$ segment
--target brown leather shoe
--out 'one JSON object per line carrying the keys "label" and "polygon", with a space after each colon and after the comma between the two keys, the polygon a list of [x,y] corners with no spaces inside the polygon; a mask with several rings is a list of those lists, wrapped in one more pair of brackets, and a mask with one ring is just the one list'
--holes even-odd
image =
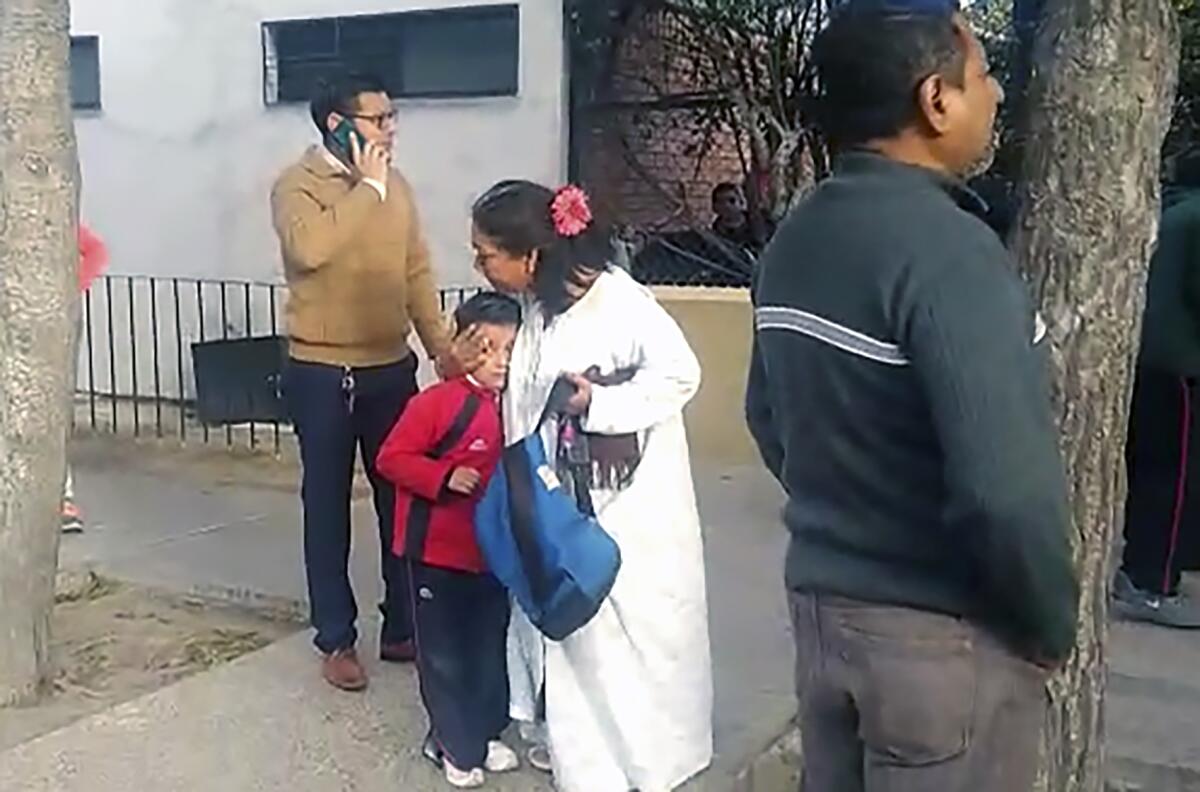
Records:
{"label": "brown leather shoe", "polygon": [[382,644],[380,650],[380,659],[385,662],[392,663],[413,663],[416,659],[416,649],[413,640],[403,641],[403,642],[388,644]]}
{"label": "brown leather shoe", "polygon": [[338,651],[326,656],[322,665],[322,675],[325,680],[334,687],[344,691],[355,692],[364,690],[368,685],[368,681],[365,671],[358,658],[356,650],[352,648]]}

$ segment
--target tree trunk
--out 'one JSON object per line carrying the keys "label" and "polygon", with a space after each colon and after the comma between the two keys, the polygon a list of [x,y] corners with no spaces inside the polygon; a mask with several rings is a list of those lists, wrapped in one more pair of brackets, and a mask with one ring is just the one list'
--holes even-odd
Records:
{"label": "tree trunk", "polygon": [[1076,657],[1051,685],[1042,790],[1095,792],[1104,786],[1104,705],[1110,564],[1122,519],[1125,491],[1124,449],[1135,353],[1149,259],[1156,233],[1160,201],[1159,161],[1175,88],[1177,27],[1168,0],[1050,0],[1034,51],[1021,212],[1012,241],[1047,324],[1055,371],[1055,402],[1073,500],[1077,560],[1082,582],[1081,618]]}
{"label": "tree trunk", "polygon": [[49,623],[54,594],[69,401],[68,386],[73,380],[70,315],[77,310],[77,169],[69,88],[68,0],[0,0],[0,706],[27,701],[38,693],[48,674]]}

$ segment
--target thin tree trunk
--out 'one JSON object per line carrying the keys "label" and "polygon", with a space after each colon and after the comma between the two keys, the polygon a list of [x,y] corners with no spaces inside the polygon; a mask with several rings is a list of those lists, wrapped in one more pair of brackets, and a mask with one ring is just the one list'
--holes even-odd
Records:
{"label": "thin tree trunk", "polygon": [[1124,450],[1132,375],[1148,263],[1156,233],[1160,201],[1159,161],[1175,88],[1177,27],[1168,0],[1050,0],[1034,51],[1021,213],[1012,240],[1047,324],[1055,368],[1055,401],[1073,499],[1077,560],[1083,584],[1078,652],[1068,668],[1052,682],[1047,724],[1046,758],[1041,788],[1055,792],[1096,792],[1104,786],[1104,705],[1111,552],[1121,524],[1125,492]]}
{"label": "thin tree trunk", "polygon": [[69,93],[68,0],[0,0],[0,706],[26,701],[36,695],[48,675],[49,618],[53,602],[59,533],[58,508],[62,495],[69,388],[73,372],[71,353],[71,314],[77,310],[77,167]]}

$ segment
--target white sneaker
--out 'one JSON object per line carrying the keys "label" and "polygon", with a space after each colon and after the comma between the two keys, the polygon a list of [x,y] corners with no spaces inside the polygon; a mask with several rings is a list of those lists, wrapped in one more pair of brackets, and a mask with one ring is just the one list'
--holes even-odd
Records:
{"label": "white sneaker", "polygon": [[543,773],[553,773],[553,763],[551,754],[549,748],[544,745],[535,745],[528,750],[527,759],[531,767]]}
{"label": "white sneaker", "polygon": [[493,773],[501,773],[510,772],[518,769],[520,765],[518,756],[514,750],[501,741],[497,740],[489,742],[487,755],[484,766],[487,771]]}
{"label": "white sneaker", "polygon": [[482,787],[485,783],[485,776],[482,769],[478,768],[467,771],[460,770],[447,760],[443,762],[446,781],[453,787],[461,789],[473,789]]}

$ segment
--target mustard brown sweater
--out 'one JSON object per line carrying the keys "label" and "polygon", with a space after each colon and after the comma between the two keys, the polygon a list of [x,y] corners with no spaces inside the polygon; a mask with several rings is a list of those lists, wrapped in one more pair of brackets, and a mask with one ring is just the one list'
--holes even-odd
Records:
{"label": "mustard brown sweater", "polygon": [[370,184],[359,182],[332,163],[321,148],[314,147],[295,165],[286,170],[274,185],[271,201],[275,229],[279,237],[289,293],[287,320],[291,356],[298,361],[356,368],[394,364],[410,355],[407,339],[414,326],[428,355],[437,358],[449,344],[448,326],[440,310],[434,275],[409,184],[394,170],[388,180],[386,201]]}

